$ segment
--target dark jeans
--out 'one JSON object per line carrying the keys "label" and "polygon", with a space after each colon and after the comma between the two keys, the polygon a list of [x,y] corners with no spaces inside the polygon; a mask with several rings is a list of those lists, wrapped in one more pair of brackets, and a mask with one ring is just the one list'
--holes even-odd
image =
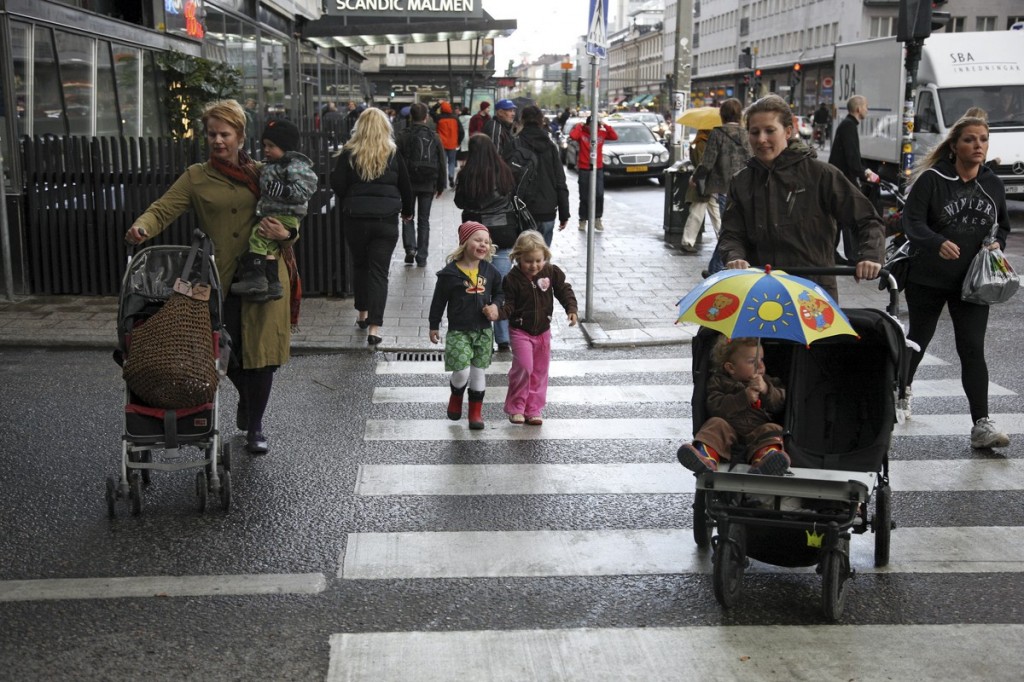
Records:
{"label": "dark jeans", "polygon": [[403,246],[406,252],[415,252],[417,261],[424,264],[427,260],[430,234],[430,215],[434,192],[416,192],[416,222],[402,222],[402,236]]}
{"label": "dark jeans", "polygon": [[[725,264],[722,259],[720,249],[717,241],[709,262],[708,269],[710,275],[725,269]],[[727,195],[723,193],[719,193],[714,196],[717,201],[719,206],[719,215],[724,218],[725,211],[725,207],[727,203]]]}
{"label": "dark jeans", "polygon": [[449,150],[445,150],[447,162],[448,176],[449,179],[454,179],[457,166],[457,149],[453,149]]}
{"label": "dark jeans", "polygon": [[377,219],[346,216],[343,223],[345,237],[351,253],[353,269],[354,303],[356,311],[368,311],[367,324],[378,326],[383,325],[383,317],[388,291],[388,279],[391,257],[398,240],[398,216]]}
{"label": "dark jeans", "polygon": [[972,421],[988,416],[988,393],[989,377],[984,352],[985,338],[990,306],[962,302],[960,290],[946,291],[908,281],[905,292],[909,321],[908,338],[918,344],[921,349],[912,353],[911,357],[908,384],[912,383],[915,373],[933,336],[943,308],[947,307],[952,321],[956,348],[961,364],[961,381],[969,403]]}
{"label": "dark jeans", "polygon": [[[589,170],[577,170],[579,191],[579,220],[583,221],[588,220],[590,176],[594,173]],[[595,207],[596,218],[603,218],[604,169],[599,169],[596,171],[597,183]]]}

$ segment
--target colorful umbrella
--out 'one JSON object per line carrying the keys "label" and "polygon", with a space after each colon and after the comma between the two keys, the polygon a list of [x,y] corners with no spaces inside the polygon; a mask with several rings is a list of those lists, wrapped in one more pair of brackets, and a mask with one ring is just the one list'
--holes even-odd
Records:
{"label": "colorful umbrella", "polygon": [[677,120],[679,124],[700,130],[709,130],[722,125],[719,107],[711,106],[698,107],[685,110]]}
{"label": "colorful umbrella", "polygon": [[715,330],[730,338],[753,337],[791,340],[807,345],[824,338],[839,335],[857,335],[846,316],[827,292],[814,282],[768,267],[763,269],[723,270],[709,277],[679,301],[680,315],[676,322],[689,321]]}

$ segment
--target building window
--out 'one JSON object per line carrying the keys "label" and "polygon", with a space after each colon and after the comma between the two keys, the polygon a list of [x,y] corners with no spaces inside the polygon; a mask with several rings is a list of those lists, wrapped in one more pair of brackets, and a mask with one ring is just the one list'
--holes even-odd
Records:
{"label": "building window", "polygon": [[895,17],[872,17],[870,23],[870,38],[876,38],[887,37],[895,34]]}
{"label": "building window", "polygon": [[951,17],[945,28],[945,32],[951,33],[956,32],[965,32],[965,17]]}
{"label": "building window", "polygon": [[996,30],[996,16],[980,16],[976,18],[976,31],[992,31]]}

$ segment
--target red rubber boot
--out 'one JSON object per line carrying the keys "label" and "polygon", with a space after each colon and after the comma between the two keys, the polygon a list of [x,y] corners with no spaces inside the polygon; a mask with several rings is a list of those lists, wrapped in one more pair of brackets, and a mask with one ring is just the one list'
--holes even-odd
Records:
{"label": "red rubber boot", "polygon": [[482,430],[484,427],[482,412],[483,401],[485,393],[484,391],[477,391],[469,390],[469,428],[472,430]]}
{"label": "red rubber boot", "polygon": [[463,408],[463,397],[466,390],[466,386],[457,389],[450,384],[451,394],[447,409],[447,416],[449,420],[458,421],[461,419]]}

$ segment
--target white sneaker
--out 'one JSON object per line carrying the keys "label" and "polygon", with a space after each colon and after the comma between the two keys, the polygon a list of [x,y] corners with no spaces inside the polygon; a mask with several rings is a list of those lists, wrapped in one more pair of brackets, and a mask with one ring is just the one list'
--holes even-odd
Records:
{"label": "white sneaker", "polygon": [[578,229],[582,232],[587,232],[588,222],[587,220],[580,220]]}
{"label": "white sneaker", "polygon": [[907,386],[905,398],[901,398],[897,400],[897,410],[902,412],[903,419],[910,419],[912,414],[911,402],[912,400],[912,391],[910,386]]}
{"label": "white sneaker", "polygon": [[1006,434],[999,431],[994,423],[991,419],[986,417],[978,419],[971,431],[971,444],[972,448],[986,448],[1005,447],[1009,445],[1010,439]]}
{"label": "white sneaker", "polygon": [[603,231],[603,226],[602,219],[598,218],[595,223],[595,230],[598,231]]}

